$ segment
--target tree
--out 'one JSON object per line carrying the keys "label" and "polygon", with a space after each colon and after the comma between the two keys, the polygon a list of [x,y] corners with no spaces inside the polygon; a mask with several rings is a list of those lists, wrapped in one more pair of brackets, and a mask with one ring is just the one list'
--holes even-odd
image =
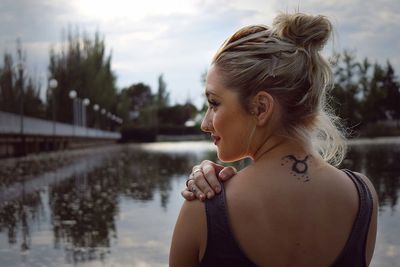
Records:
{"label": "tree", "polygon": [[[111,55],[106,55],[105,48],[104,39],[100,38],[99,33],[96,32],[93,39],[89,38],[86,34],[82,38],[77,32],[74,36],[69,31],[67,43],[63,47],[59,53],[54,50],[50,50],[50,60],[49,69],[51,77],[58,81],[58,86],[53,91],[56,110],[56,120],[64,122],[71,123],[73,115],[71,99],[69,99],[69,92],[74,89],[80,99],[89,98],[92,104],[96,104],[110,112],[115,114],[117,109],[117,92],[115,82],[116,78],[111,68]],[[89,116],[94,112],[88,112],[89,120],[89,126],[94,125],[94,116]],[[50,102],[49,109],[54,104]]]}
{"label": "tree", "polygon": [[144,124],[148,123],[151,118],[147,118],[144,121],[142,116],[149,117],[144,114],[150,109],[154,109],[153,104],[155,98],[152,93],[150,86],[142,83],[137,83],[139,84],[134,84],[129,87],[122,90],[119,99],[119,106],[125,105],[124,110],[120,112],[125,115],[127,121],[138,124]]}
{"label": "tree", "polygon": [[17,64],[15,64],[11,54],[5,52],[3,59],[3,65],[0,69],[0,108],[4,111],[28,116],[45,118],[44,105],[40,97],[40,92],[41,84],[33,78],[28,76],[25,68],[26,62],[26,56],[24,55],[20,39],[17,39],[16,46],[17,44]]}
{"label": "tree", "polygon": [[386,117],[385,113],[386,109],[385,105],[386,91],[383,85],[384,71],[379,64],[375,63],[374,65],[372,77],[369,83],[368,89],[365,94],[363,101],[363,119],[369,123],[374,122],[385,119]]}
{"label": "tree", "polygon": [[387,65],[387,66],[383,79],[383,86],[386,90],[386,107],[390,117],[398,122],[397,123],[397,127],[399,127],[400,113],[400,89],[399,84],[396,80],[393,67],[392,66],[388,60]]}
{"label": "tree", "polygon": [[156,102],[157,107],[160,108],[167,107],[169,104],[169,94],[167,91],[167,85],[165,81],[164,82],[163,74],[160,74],[158,78],[158,86]]}
{"label": "tree", "polygon": [[370,88],[370,79],[371,81],[370,74],[370,70],[371,64],[368,59],[369,58],[365,58],[362,63],[359,63],[357,64],[359,69],[359,82],[361,89],[362,97],[366,97],[365,96],[368,92]]}
{"label": "tree", "polygon": [[159,123],[161,125],[184,126],[186,121],[187,121],[192,118],[196,115],[197,111],[196,107],[192,104],[191,103],[187,103],[183,105],[177,105],[170,107],[165,107],[158,110],[158,113]]}
{"label": "tree", "polygon": [[153,101],[154,97],[152,94],[150,86],[147,85],[142,83],[138,83],[131,86],[127,89],[128,96],[131,102],[131,110],[138,111],[143,108],[152,104],[153,104]]}
{"label": "tree", "polygon": [[333,92],[334,103],[334,107],[339,116],[347,120],[347,127],[351,127],[355,125],[365,126],[385,120],[396,120],[399,128],[400,110],[400,92],[399,83],[396,78],[393,67],[388,60],[386,67],[382,67],[380,64],[376,63],[372,65],[366,57],[362,62],[356,62],[354,54],[345,51],[340,55],[335,55],[338,59],[338,64],[334,66],[335,84]]}
{"label": "tree", "polygon": [[40,97],[40,89],[41,87],[40,82],[34,82],[32,78],[28,78],[27,84],[24,90],[24,113],[25,115],[39,118],[46,118],[45,114],[46,108],[43,102]]}
{"label": "tree", "polygon": [[16,88],[16,77],[13,71],[13,60],[11,55],[5,52],[3,59],[3,66],[0,70],[0,106],[2,111],[10,112],[14,113],[18,113],[18,100],[20,96],[18,88]]}
{"label": "tree", "polygon": [[332,91],[333,101],[332,105],[336,111],[339,117],[343,118],[347,128],[352,128],[358,126],[361,122],[361,115],[359,112],[359,102],[357,98],[359,94],[360,90],[359,85],[356,74],[357,74],[357,69],[359,66],[357,62],[355,62],[355,57],[354,53],[348,51],[344,51],[344,53],[340,55],[336,55],[338,61],[334,66],[333,70],[334,70],[335,85]]}

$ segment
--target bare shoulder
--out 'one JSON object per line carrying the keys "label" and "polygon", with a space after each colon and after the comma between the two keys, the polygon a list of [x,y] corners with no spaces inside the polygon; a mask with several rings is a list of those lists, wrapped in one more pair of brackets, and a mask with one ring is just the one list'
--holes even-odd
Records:
{"label": "bare shoulder", "polygon": [[367,185],[373,197],[374,201],[374,202],[378,202],[378,196],[374,186],[373,185],[373,184],[369,178],[363,174],[362,173],[354,172],[356,174],[362,178]]}
{"label": "bare shoulder", "polygon": [[234,201],[237,208],[240,206],[247,206],[247,204],[252,203],[254,199],[257,199],[257,193],[260,188],[254,184],[256,181],[256,179],[250,179],[255,177],[260,176],[259,173],[255,172],[252,168],[246,167],[240,171],[236,174],[234,179],[230,179],[224,182],[224,186],[227,197],[230,201]]}
{"label": "bare shoulder", "polygon": [[182,206],[175,227],[172,239],[169,261],[170,266],[198,266],[198,263],[204,253],[205,243],[206,245],[207,227],[204,203],[198,200],[194,200],[192,201],[185,201]]}

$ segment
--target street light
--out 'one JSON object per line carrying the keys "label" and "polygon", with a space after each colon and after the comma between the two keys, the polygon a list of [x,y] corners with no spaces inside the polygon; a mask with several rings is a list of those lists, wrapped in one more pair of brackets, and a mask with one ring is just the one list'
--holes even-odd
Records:
{"label": "street light", "polygon": [[50,78],[49,85],[51,89],[53,89],[57,87],[58,85],[58,83],[56,79],[52,78],[51,80]]}
{"label": "street light", "polygon": [[106,122],[104,118],[103,117],[105,116],[106,112],[107,112],[105,108],[101,108],[100,113],[104,116],[100,116],[100,124],[99,122],[100,127],[98,128],[103,129],[107,128],[106,127]]}
{"label": "street light", "polygon": [[108,130],[112,130],[112,118],[113,114],[111,112],[107,112],[107,113],[106,115],[108,120],[107,121]]}
{"label": "street light", "polygon": [[90,100],[88,98],[84,98],[82,102],[83,104],[83,111],[82,118],[83,116],[82,122],[83,126],[87,128],[88,127],[87,122],[87,109],[86,109],[89,104],[90,104]]}
{"label": "street light", "polygon": [[58,84],[57,80],[53,78],[52,77],[49,81],[49,87],[51,92],[52,102],[52,111],[53,129],[53,137],[55,136],[56,130],[56,123],[55,125],[56,117],[56,110],[55,97],[55,93],[54,91]]}
{"label": "street light", "polygon": [[95,129],[98,125],[98,112],[100,108],[101,107],[97,104],[95,104],[93,105],[94,117],[94,127]]}
{"label": "street light", "polygon": [[75,90],[71,90],[69,93],[69,97],[72,99],[76,98],[77,94],[77,93]]}
{"label": "street light", "polygon": [[17,73],[19,81],[20,97],[20,131],[21,137],[24,133],[24,97],[23,78],[24,66],[22,62],[20,62],[15,65],[15,72]]}
{"label": "street light", "polygon": [[69,98],[72,99],[73,103],[73,135],[75,135],[75,128],[77,117],[77,113],[76,106],[77,106],[76,102],[77,92],[75,90],[71,90],[69,93]]}

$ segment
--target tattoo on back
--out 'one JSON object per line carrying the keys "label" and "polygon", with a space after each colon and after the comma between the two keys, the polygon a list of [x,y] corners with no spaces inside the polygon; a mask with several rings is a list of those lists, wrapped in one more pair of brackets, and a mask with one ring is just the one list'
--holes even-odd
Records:
{"label": "tattoo on back", "polygon": [[308,164],[312,157],[311,155],[306,155],[303,159],[299,159],[293,155],[288,155],[284,157],[283,156],[281,166],[283,166],[292,163],[291,168],[291,174],[299,180],[302,179],[304,183],[305,182],[311,181],[308,172]]}

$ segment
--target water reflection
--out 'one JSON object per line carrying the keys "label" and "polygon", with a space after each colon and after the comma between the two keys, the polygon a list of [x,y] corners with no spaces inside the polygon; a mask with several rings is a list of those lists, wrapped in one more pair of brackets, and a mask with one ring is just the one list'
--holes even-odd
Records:
{"label": "water reflection", "polygon": [[71,179],[62,182],[51,188],[49,194],[49,203],[52,212],[51,223],[53,225],[54,241],[55,248],[58,248],[61,243],[65,245],[67,253],[67,258],[68,262],[77,262],[91,260],[97,258],[104,259],[105,253],[109,253],[110,238],[116,234],[114,218],[118,211],[118,205],[117,201],[118,191],[116,185],[112,182],[113,177],[109,175],[108,169],[96,170],[88,174],[77,175]]}
{"label": "water reflection", "polygon": [[[47,237],[53,244],[52,252],[48,252],[50,257],[57,251],[61,251],[65,262],[74,265],[97,261],[103,262],[116,253],[112,248],[117,246],[116,241],[126,237],[126,229],[118,228],[118,221],[120,214],[135,214],[139,207],[130,205],[128,210],[121,203],[135,203],[140,204],[155,203],[165,212],[157,216],[173,217],[170,225],[165,227],[170,233],[176,216],[177,205],[173,210],[168,209],[171,202],[181,199],[176,188],[176,182],[183,186],[184,180],[192,167],[204,159],[217,160],[215,151],[207,148],[201,153],[189,143],[178,151],[176,147],[166,150],[142,148],[137,146],[123,147],[103,155],[93,168],[71,172],[65,172],[67,176],[61,179],[54,179],[53,183],[40,190],[25,190],[24,184],[30,182],[20,181],[23,185],[13,187],[23,191],[15,195],[19,198],[6,200],[0,194],[0,227],[0,238],[6,237],[9,248],[0,242],[0,258],[5,257],[3,253],[14,252],[17,245],[18,252],[10,261],[12,266],[20,260],[19,255],[25,255],[38,244],[33,241],[39,225],[48,224],[49,232],[52,236]],[[379,195],[381,209],[390,208],[393,215],[397,204],[400,184],[400,146],[383,145],[375,146],[352,146],[347,158],[341,167],[361,171],[371,178]],[[158,234],[144,227],[140,229],[144,236]],[[239,169],[244,167],[249,161],[243,161],[233,164]],[[168,247],[169,240],[164,240],[164,247]],[[136,224],[133,221],[129,221],[129,227]],[[41,262],[42,258],[38,257],[36,261]],[[145,206],[149,209],[155,209],[150,206]],[[143,219],[151,220],[151,216]],[[49,213],[46,219],[45,212]],[[135,249],[129,246],[128,250]]]}
{"label": "water reflection", "polygon": [[[32,221],[37,219],[40,213],[42,206],[42,204],[40,196],[40,192],[36,192],[29,195],[23,193],[21,199],[16,200],[9,202],[3,203],[0,207],[0,233],[6,232],[7,234],[8,241],[10,245],[19,245],[20,251],[22,255],[29,250],[31,243],[30,233],[29,226]],[[20,235],[21,237],[20,244],[18,244],[17,236]]]}
{"label": "water reflection", "polygon": [[51,187],[49,194],[49,203],[52,213],[51,222],[53,226],[55,248],[59,247],[60,243],[66,245],[68,262],[74,263],[96,259],[103,259],[109,251],[111,237],[117,239],[117,232],[115,228],[115,218],[118,213],[118,197],[122,195],[140,201],[147,201],[152,200],[156,189],[160,194],[162,207],[166,208],[168,203],[170,187],[170,177],[185,173],[190,167],[190,155],[183,155],[148,153],[144,151],[124,149],[119,153],[110,157],[98,168],[89,173],[79,174]]}

